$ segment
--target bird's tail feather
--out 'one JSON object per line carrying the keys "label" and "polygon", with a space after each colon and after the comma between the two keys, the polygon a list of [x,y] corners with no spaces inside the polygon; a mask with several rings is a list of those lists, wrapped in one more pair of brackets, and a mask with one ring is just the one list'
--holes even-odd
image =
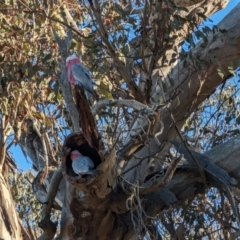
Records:
{"label": "bird's tail feather", "polygon": [[92,94],[95,99],[95,100],[99,101],[99,97],[95,90],[94,89]]}

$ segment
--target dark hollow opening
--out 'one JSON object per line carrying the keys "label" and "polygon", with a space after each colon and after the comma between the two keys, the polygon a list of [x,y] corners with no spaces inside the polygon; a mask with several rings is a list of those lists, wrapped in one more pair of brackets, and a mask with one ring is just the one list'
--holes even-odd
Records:
{"label": "dark hollow opening", "polygon": [[[83,156],[87,156],[92,159],[93,163],[94,161],[95,169],[101,163],[101,159],[96,149],[89,146],[88,142],[85,139],[81,133],[74,133],[76,134],[72,134],[66,138],[64,145],[64,147],[71,148],[71,152],[75,150],[78,150]],[[70,152],[66,159],[66,169],[67,175],[75,177],[78,175],[73,171],[72,166],[71,154]],[[85,177],[86,179],[86,176],[83,176],[83,178]]]}

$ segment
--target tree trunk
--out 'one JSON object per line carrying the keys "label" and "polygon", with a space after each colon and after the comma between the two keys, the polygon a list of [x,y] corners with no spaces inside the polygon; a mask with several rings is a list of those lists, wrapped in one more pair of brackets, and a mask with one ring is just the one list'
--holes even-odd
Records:
{"label": "tree trunk", "polygon": [[[67,170],[67,160],[63,160],[64,172],[64,176],[68,182],[65,203],[64,213],[62,221],[63,225],[62,235],[64,239],[70,238],[75,239],[79,237],[83,239],[121,239],[128,240],[137,236],[138,231],[142,231],[141,220],[146,224],[152,219],[146,216],[153,216],[157,213],[169,208],[174,203],[185,200],[205,191],[209,187],[214,186],[211,176],[208,176],[209,183],[207,185],[197,166],[192,164],[177,168],[173,177],[161,184],[161,179],[145,181],[149,173],[149,155],[157,154],[164,157],[165,152],[169,149],[170,144],[163,145],[170,139],[175,139],[178,134],[175,125],[179,130],[185,121],[194,110],[223,80],[217,73],[217,68],[221,65],[223,70],[227,70],[226,62],[232,62],[235,68],[239,64],[233,61],[239,56],[240,42],[240,32],[235,30],[239,24],[239,4],[218,26],[227,30],[228,34],[217,33],[217,40],[213,41],[213,36],[209,36],[208,44],[203,50],[200,42],[191,52],[191,57],[179,62],[176,66],[163,68],[164,75],[168,89],[165,99],[168,103],[157,112],[165,128],[159,125],[154,133],[161,133],[157,136],[158,142],[155,137],[151,137],[147,147],[143,147],[132,156],[129,161],[125,155],[119,154],[117,161],[111,154],[99,163],[98,170],[103,166],[103,173],[87,182],[77,182]],[[228,158],[224,151],[222,158],[226,164],[219,160],[213,162],[224,170],[224,176],[230,174],[228,166],[234,161],[231,174],[238,181],[240,176],[232,170],[239,167],[238,162]],[[127,165],[120,174],[113,170],[116,166],[117,162],[126,159]],[[199,59],[206,60],[209,64],[201,66],[201,74],[195,70]],[[173,86],[169,84],[167,76],[172,79],[176,79]],[[228,176],[229,184],[236,185],[235,181]],[[212,53],[217,49],[223,50],[216,56]],[[205,175],[210,174],[207,169],[203,169]],[[239,151],[236,147],[235,152],[239,159]],[[218,62],[214,63],[213,58],[218,58]],[[160,169],[155,168],[156,176]],[[174,87],[175,96],[171,95]],[[208,15],[212,10],[208,8]],[[231,45],[233,38],[235,45]],[[99,181],[104,186],[98,185]],[[109,189],[105,193],[103,190]],[[224,144],[222,148],[228,145]]]}
{"label": "tree trunk", "polygon": [[[163,188],[144,195],[144,200],[137,203],[133,203],[135,195],[128,195],[120,190],[111,193],[101,198],[92,193],[94,183],[106,177],[100,176],[89,185],[81,184],[67,184],[65,202],[65,206],[62,233],[62,239],[76,239],[81,236],[84,239],[97,239],[101,240],[112,239],[121,239],[128,240],[135,235],[135,231],[132,220],[133,216],[137,216],[137,209],[143,207],[148,217],[154,216],[156,212],[160,212],[167,209],[176,202],[180,203],[185,200],[193,197],[200,193],[205,193],[205,191],[211,184],[204,186],[204,180],[201,176],[198,169],[193,165],[188,165],[178,167],[170,182]],[[218,166],[233,178],[239,181],[240,179],[238,168],[240,168],[240,137],[236,137],[228,142],[214,148],[205,154]],[[234,146],[230,154],[229,146]],[[85,195],[80,195],[84,188]],[[219,149],[221,149],[221,155],[219,156]],[[126,207],[134,206],[134,209]],[[240,198],[240,193],[236,192],[238,195]],[[139,198],[143,197],[140,193]],[[65,175],[68,180],[71,179]],[[142,216],[144,221],[146,219]]]}
{"label": "tree trunk", "polygon": [[1,172],[0,174],[0,239],[9,240],[32,240],[23,226],[20,219],[19,218],[15,208],[14,202],[12,198],[8,183],[7,183],[2,174]]}
{"label": "tree trunk", "polygon": [[[207,188],[214,186],[213,174],[218,180],[220,170],[228,184],[235,187],[240,178],[239,172],[240,148],[240,138],[235,138],[224,144],[209,151],[194,163],[188,159],[183,166],[177,166],[179,158],[174,159],[168,168],[162,169],[161,165],[154,165],[154,170],[150,170],[153,166],[150,159],[156,156],[162,160],[171,146],[168,140],[173,140],[179,137],[179,131],[188,117],[224,79],[220,77],[217,71],[219,67],[229,75],[227,66],[231,61],[233,69],[240,64],[234,60],[240,58],[240,32],[236,30],[240,22],[240,3],[218,26],[225,29],[226,33],[220,32],[208,36],[208,41],[203,48],[201,42],[191,51],[186,59],[171,63],[174,54],[183,40],[190,32],[188,23],[182,23],[182,29],[177,32],[175,42],[169,47],[164,46],[165,42],[161,42],[165,26],[149,29],[149,39],[159,41],[157,51],[158,55],[163,45],[167,50],[161,56],[155,55],[154,48],[149,48],[142,53],[146,64],[146,72],[141,73],[142,83],[138,86],[132,81],[129,69],[124,69],[125,65],[132,66],[136,52],[145,45],[143,37],[147,33],[143,31],[142,38],[138,37],[140,44],[129,54],[128,65],[123,63],[115,50],[109,47],[114,57],[109,54],[123,79],[139,103],[138,110],[123,104],[125,108],[130,107],[145,116],[137,116],[141,126],[132,124],[132,129],[141,129],[147,127],[149,121],[155,122],[149,126],[149,133],[143,141],[134,145],[131,133],[126,144],[131,154],[127,155],[125,151],[117,151],[113,148],[108,151],[92,146],[99,140],[93,116],[94,109],[87,109],[78,105],[78,112],[72,97],[70,85],[67,80],[65,62],[71,41],[57,39],[62,54],[62,74],[60,83],[68,110],[72,119],[73,132],[79,132],[79,121],[84,132],[93,130],[91,135],[86,134],[79,138],[79,134],[75,134],[76,138],[64,145],[64,154],[62,160],[63,175],[66,181],[62,181],[63,186],[59,191],[59,185],[62,177],[60,165],[54,178],[48,171],[50,161],[44,161],[40,155],[51,156],[50,152],[44,152],[40,136],[33,129],[31,134],[22,135],[22,144],[27,143],[28,147],[27,155],[31,157],[37,171],[42,171],[42,180],[48,181],[49,188],[48,193],[41,181],[34,181],[40,186],[36,192],[43,193],[43,209],[42,226],[44,233],[40,239],[51,240],[56,232],[56,224],[51,222],[50,218],[54,200],[57,194],[63,196],[57,200],[62,203],[61,240],[76,239],[96,239],[100,240],[111,239],[127,240],[132,239],[138,239],[138,234],[144,236],[147,232],[143,226],[151,223],[156,214],[161,212],[174,204],[193,197],[200,193],[204,193]],[[0,238],[7,239],[31,239],[20,222],[17,215],[7,182],[7,178],[3,176],[6,169],[0,175]],[[99,173],[97,176],[78,179],[71,166],[70,151],[77,149],[82,152],[86,151],[86,155],[92,158]],[[189,12],[181,11],[180,16],[194,16],[198,11],[205,12],[207,16],[223,7],[229,1],[202,1],[196,0],[193,7],[193,1],[185,1],[183,6],[188,7]],[[156,89],[156,82],[159,77],[167,88],[160,91],[164,98],[164,107],[160,103],[156,110],[144,93],[149,97]],[[102,103],[102,108],[115,106],[129,100],[101,100],[95,106],[96,110]],[[158,1],[155,0],[156,8],[150,17],[154,27]],[[108,36],[105,32],[103,40],[108,42]],[[206,62],[199,67],[198,62],[202,60]],[[209,161],[209,166],[203,159],[207,156]],[[119,162],[125,162],[123,167],[119,168]],[[179,0],[174,3],[181,5],[183,1]],[[83,115],[79,116],[82,110],[85,114],[85,120]],[[102,21],[100,14],[96,20]],[[97,15],[98,11],[93,8],[93,12]],[[235,194],[239,196],[239,192],[236,188]],[[173,84],[169,79],[175,79]],[[156,33],[161,34],[156,38]],[[156,69],[151,69],[154,64]]]}

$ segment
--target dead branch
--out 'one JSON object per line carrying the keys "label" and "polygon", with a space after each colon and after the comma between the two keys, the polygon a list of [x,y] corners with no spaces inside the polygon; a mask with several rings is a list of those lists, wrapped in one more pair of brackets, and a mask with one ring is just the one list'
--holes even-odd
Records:
{"label": "dead branch", "polygon": [[76,88],[75,91],[75,96],[77,107],[77,108],[79,115],[79,125],[81,128],[84,136],[90,146],[98,151],[99,151],[100,141],[95,120],[92,113],[88,102],[86,98],[82,89],[80,88]]}
{"label": "dead branch", "polygon": [[54,200],[58,191],[58,187],[62,178],[62,168],[60,165],[59,167],[55,172],[51,180],[49,190],[46,199],[47,200],[46,204],[44,204],[42,211],[42,219],[39,223],[39,227],[40,227],[44,230],[43,239],[44,240],[52,240],[56,232],[57,223],[53,223],[50,219],[51,215],[51,210],[53,206]]}

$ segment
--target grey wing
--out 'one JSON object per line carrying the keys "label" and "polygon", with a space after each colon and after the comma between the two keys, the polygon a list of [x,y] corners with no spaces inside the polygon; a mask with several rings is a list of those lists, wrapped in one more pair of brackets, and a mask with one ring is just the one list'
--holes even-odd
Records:
{"label": "grey wing", "polygon": [[88,157],[84,156],[82,156],[78,158],[72,162],[72,167],[75,173],[77,174],[82,173],[82,174],[86,173],[90,170],[94,168],[94,164],[92,160]]}
{"label": "grey wing", "polygon": [[78,64],[74,64],[72,67],[72,74],[76,81],[83,86],[86,90],[91,92],[93,89],[93,84],[90,72],[81,64],[79,62]]}
{"label": "grey wing", "polygon": [[94,168],[94,164],[92,160],[88,157],[86,156],[84,156],[82,157],[86,165],[87,164],[89,167],[89,169],[93,169]]}
{"label": "grey wing", "polygon": [[94,84],[93,80],[92,80],[90,72],[81,64],[79,62],[78,64],[74,64],[72,67],[72,73],[74,78],[78,84],[79,84],[94,97],[98,102],[99,98],[97,94],[93,88],[93,84]]}
{"label": "grey wing", "polygon": [[93,80],[92,79],[92,74],[91,73],[83,64],[79,63],[75,65],[79,65],[79,67],[81,67],[86,75],[88,75],[89,79]]}
{"label": "grey wing", "polygon": [[81,158],[77,159],[72,162],[72,167],[75,173],[78,174],[79,174],[89,171],[89,167],[85,164],[84,163]]}

